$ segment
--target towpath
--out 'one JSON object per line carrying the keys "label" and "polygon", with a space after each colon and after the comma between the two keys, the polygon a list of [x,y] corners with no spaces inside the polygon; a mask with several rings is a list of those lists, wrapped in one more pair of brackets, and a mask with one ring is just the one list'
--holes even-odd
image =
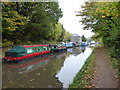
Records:
{"label": "towpath", "polygon": [[115,71],[112,67],[112,65],[111,65],[107,55],[104,48],[103,47],[99,47],[97,48],[96,49],[96,53],[95,54],[96,58],[95,63],[95,72],[94,79],[92,81],[92,85],[96,88],[118,88],[118,80],[116,78]]}

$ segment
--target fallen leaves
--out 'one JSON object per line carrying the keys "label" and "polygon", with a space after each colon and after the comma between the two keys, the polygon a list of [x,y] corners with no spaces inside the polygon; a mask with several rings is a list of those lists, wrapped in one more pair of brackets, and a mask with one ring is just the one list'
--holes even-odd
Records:
{"label": "fallen leaves", "polygon": [[38,73],[36,75],[38,76],[42,74]]}
{"label": "fallen leaves", "polygon": [[28,80],[31,82],[36,79],[30,79],[32,80]]}

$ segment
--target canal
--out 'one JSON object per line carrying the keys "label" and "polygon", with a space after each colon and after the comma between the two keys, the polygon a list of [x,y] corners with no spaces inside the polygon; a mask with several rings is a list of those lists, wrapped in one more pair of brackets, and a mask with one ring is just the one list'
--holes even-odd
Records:
{"label": "canal", "polygon": [[[68,51],[64,51],[56,53],[52,53],[48,55],[45,55],[42,57],[39,56],[24,60],[21,61],[17,63],[3,63],[2,66],[2,87],[5,88],[68,88],[69,84],[71,84],[74,78],[79,71],[82,67],[84,64],[86,60],[92,52],[91,48],[87,47],[77,47],[75,48],[70,48],[66,50]],[[3,52],[4,54],[4,51]]]}

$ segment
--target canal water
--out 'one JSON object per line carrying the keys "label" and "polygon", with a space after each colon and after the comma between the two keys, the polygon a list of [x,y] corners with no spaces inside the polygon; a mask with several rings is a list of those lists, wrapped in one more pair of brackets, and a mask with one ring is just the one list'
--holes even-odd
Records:
{"label": "canal water", "polygon": [[87,58],[88,58],[92,51],[91,48],[87,47],[77,47],[75,48],[71,48],[67,49],[67,51],[58,52],[46,55],[42,57],[39,56],[24,60],[21,61],[17,63],[3,63],[2,66],[2,87],[5,88],[68,88],[69,84],[71,84],[74,78],[79,71],[81,69],[85,62]]}

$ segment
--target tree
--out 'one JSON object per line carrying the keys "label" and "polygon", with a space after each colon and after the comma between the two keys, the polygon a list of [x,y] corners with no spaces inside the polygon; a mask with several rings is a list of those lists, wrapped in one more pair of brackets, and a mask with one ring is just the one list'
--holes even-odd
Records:
{"label": "tree", "polygon": [[84,35],[82,35],[82,42],[86,42],[86,39]]}
{"label": "tree", "polygon": [[88,29],[88,30],[92,29],[93,32],[97,33],[97,37],[103,38],[102,39],[102,41],[105,47],[107,47],[110,51],[112,57],[117,58],[119,57],[118,52],[120,52],[120,50],[118,45],[120,42],[119,43],[120,30],[119,32],[120,28],[119,13],[118,13],[120,5],[119,6],[120,2],[87,2],[86,1],[85,6],[82,6],[83,10],[82,12],[79,12],[77,16],[81,16],[84,18],[80,21],[85,25],[84,29]]}
{"label": "tree", "polygon": [[[33,42],[37,41],[38,42],[45,40],[50,40],[53,38],[51,37],[57,38],[53,35],[52,37],[51,35],[55,33],[53,33],[56,27],[55,28],[56,23],[57,25],[58,19],[62,17],[62,13],[60,9],[58,7],[58,3],[54,2],[48,2],[50,3],[46,2],[41,2],[43,3],[38,3],[38,4],[35,8],[34,13],[32,13],[32,16],[31,16],[29,24],[27,26],[25,34],[29,34],[29,35],[28,39]],[[31,30],[30,32],[28,31]]]}
{"label": "tree", "polygon": [[[53,33],[56,28],[56,32],[55,30],[56,34],[58,30],[59,33],[60,31],[56,25],[58,22],[59,18],[63,17],[62,16],[62,13],[60,8],[59,7],[57,2],[3,2],[2,5],[2,13],[3,11],[2,18],[2,22],[3,31],[2,29],[3,35],[3,43],[10,41],[15,43],[15,44],[26,41],[36,42],[38,43],[45,40],[51,40],[53,38],[57,38],[56,41],[58,38],[58,36],[55,35],[54,37]],[[53,37],[49,37],[52,35],[53,35]]]}
{"label": "tree", "polygon": [[24,31],[23,28],[24,30],[24,26],[28,23],[26,22],[30,20],[24,16],[21,16],[15,9],[14,11],[14,7],[11,6],[15,6],[15,3],[7,2],[4,3],[2,3],[2,9],[3,7],[2,12],[2,31],[3,37],[3,42],[6,42],[4,40],[6,40],[6,39],[11,41],[15,43],[15,41],[16,43],[18,39],[19,40],[21,36]]}

